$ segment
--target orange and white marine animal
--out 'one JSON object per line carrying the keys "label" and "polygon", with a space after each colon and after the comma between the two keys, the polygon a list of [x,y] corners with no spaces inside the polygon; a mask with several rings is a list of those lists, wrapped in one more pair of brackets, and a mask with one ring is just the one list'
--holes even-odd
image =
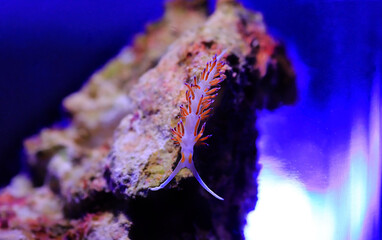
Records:
{"label": "orange and white marine animal", "polygon": [[177,174],[182,168],[186,168],[190,169],[194,176],[204,189],[216,198],[220,200],[225,200],[216,194],[203,182],[196,169],[193,160],[194,146],[199,145],[208,145],[205,141],[212,135],[202,136],[205,129],[206,120],[210,115],[212,111],[211,105],[217,95],[220,88],[219,85],[226,77],[223,73],[224,62],[220,61],[225,53],[225,50],[218,56],[214,56],[206,65],[200,76],[198,81],[195,75],[191,84],[185,83],[188,89],[186,92],[186,96],[187,106],[180,105],[181,118],[175,128],[171,129],[173,136],[172,140],[177,144],[181,146],[181,159],[172,173],[160,186],[150,189],[154,191],[164,188]]}

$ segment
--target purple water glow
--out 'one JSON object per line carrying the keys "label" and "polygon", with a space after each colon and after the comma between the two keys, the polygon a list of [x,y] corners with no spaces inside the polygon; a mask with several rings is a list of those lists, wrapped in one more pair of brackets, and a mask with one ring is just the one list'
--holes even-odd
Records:
{"label": "purple water glow", "polygon": [[258,126],[260,133],[260,139],[258,143],[260,153],[259,160],[263,167],[259,177],[259,199],[255,210],[248,215],[245,235],[247,239],[318,239],[332,240],[353,239],[380,239],[380,229],[381,149],[381,121],[380,68],[375,73],[369,88],[359,88],[357,84],[344,85],[345,89],[338,89],[336,94],[332,95],[323,108],[315,107],[314,101],[321,101],[309,92],[310,78],[310,68],[303,64],[293,48],[290,54],[298,75],[300,98],[295,106],[282,108],[273,112],[260,112]]}

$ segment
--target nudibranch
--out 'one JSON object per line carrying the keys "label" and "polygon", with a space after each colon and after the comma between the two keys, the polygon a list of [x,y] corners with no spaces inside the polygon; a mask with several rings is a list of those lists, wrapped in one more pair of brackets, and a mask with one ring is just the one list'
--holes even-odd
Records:
{"label": "nudibranch", "polygon": [[203,136],[207,119],[210,115],[212,111],[211,105],[217,95],[220,88],[219,84],[227,77],[223,73],[223,67],[225,64],[221,59],[225,53],[225,50],[218,56],[214,56],[211,61],[209,61],[197,80],[196,76],[194,76],[192,83],[185,83],[187,88],[186,95],[187,106],[180,105],[180,109],[181,117],[175,128],[171,129],[174,143],[181,146],[181,159],[172,173],[160,186],[150,189],[154,191],[164,188],[177,174],[182,168],[188,168],[203,188],[216,198],[220,200],[225,200],[213,192],[203,181],[195,168],[193,160],[194,146],[199,145],[208,145],[205,141],[212,135]]}

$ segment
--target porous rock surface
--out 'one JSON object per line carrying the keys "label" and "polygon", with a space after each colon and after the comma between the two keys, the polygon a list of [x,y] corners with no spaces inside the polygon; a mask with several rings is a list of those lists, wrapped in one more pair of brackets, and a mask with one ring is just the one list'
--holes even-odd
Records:
{"label": "porous rock surface", "polygon": [[[43,211],[37,206],[29,206],[28,213],[33,212],[33,225],[22,220],[23,214],[13,213],[12,218],[0,214],[3,236],[22,235],[27,239],[29,233],[36,234],[36,227],[54,238],[64,237],[98,239],[242,239],[246,214],[255,207],[257,191],[256,178],[260,169],[257,163],[256,141],[258,133],[255,127],[257,109],[274,109],[283,104],[292,104],[296,99],[295,75],[282,46],[268,34],[261,14],[247,10],[233,0],[218,0],[215,12],[207,18],[205,1],[179,1],[168,3],[164,18],[159,22],[148,27],[147,32],[137,38],[133,46],[125,48],[102,69],[95,73],[84,87],[64,100],[64,106],[71,114],[72,118],[68,126],[47,128],[24,142],[34,187],[28,180],[23,182],[29,192],[23,197],[29,201],[40,195],[52,206]],[[168,177],[179,158],[179,149],[171,140],[170,128],[174,127],[179,119],[179,105],[185,102],[185,89],[184,82],[199,74],[214,54],[219,54],[222,50],[226,50],[224,57],[226,78],[214,104],[214,113],[207,123],[205,133],[214,135],[208,140],[209,146],[195,148],[194,162],[199,173],[208,186],[226,200],[220,201],[209,195],[192,177],[191,172],[186,169],[182,170],[167,188],[154,193],[148,188],[157,186]],[[17,188],[11,185],[0,194],[0,209],[15,200],[9,192]],[[36,221],[40,216],[48,221]]]}
{"label": "porous rock surface", "polygon": [[5,240],[63,239],[119,239],[129,239],[128,234],[131,223],[124,214],[105,211],[103,212],[88,213],[77,219],[68,219],[64,217],[62,200],[56,195],[46,186],[35,188],[27,177],[23,175],[17,175],[12,181],[10,185],[0,191],[0,239]]}

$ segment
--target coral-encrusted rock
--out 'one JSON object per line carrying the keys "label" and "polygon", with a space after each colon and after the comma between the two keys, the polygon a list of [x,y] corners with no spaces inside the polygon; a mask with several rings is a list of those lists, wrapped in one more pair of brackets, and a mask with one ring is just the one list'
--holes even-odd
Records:
{"label": "coral-encrusted rock", "polygon": [[128,239],[128,232],[132,223],[122,214],[115,214],[108,212],[103,212],[88,214],[81,218],[74,220],[65,219],[62,211],[63,207],[62,201],[47,187],[33,188],[31,182],[23,175],[14,177],[11,184],[0,192],[0,239],[4,240],[23,239],[27,240],[38,239],[124,239]]}
{"label": "coral-encrusted rock", "polygon": [[94,145],[101,144],[105,141],[104,137],[111,137],[114,129],[128,112],[134,111],[136,106],[132,104],[129,94],[132,86],[135,85],[139,77],[149,69],[155,66],[158,60],[170,44],[184,32],[199,26],[206,20],[206,11],[203,5],[206,1],[175,1],[167,4],[165,14],[162,20],[147,27],[147,33],[139,35],[136,39],[133,46],[124,48],[114,59],[98,72],[94,74],[86,85],[78,92],[71,95],[65,99],[64,106],[73,116],[74,123],[79,127],[83,128],[89,135],[88,141]]}
{"label": "coral-encrusted rock", "polygon": [[[111,162],[110,170],[112,182],[118,192],[129,197],[133,197],[140,193],[145,193],[147,188],[158,185],[170,174],[172,167],[178,156],[178,149],[172,143],[169,129],[175,126],[179,112],[179,104],[184,102],[184,94],[186,87],[182,84],[194,75],[200,73],[206,62],[210,60],[211,56],[225,49],[227,50],[228,73],[231,77],[226,80],[228,85],[235,84],[244,90],[252,90],[249,97],[246,92],[233,92],[234,96],[228,104],[239,106],[240,101],[247,101],[246,97],[256,98],[251,104],[258,107],[278,105],[287,100],[280,97],[274,101],[265,102],[273,92],[272,86],[275,90],[285,84],[294,87],[293,73],[285,79],[281,79],[282,75],[276,76],[278,72],[283,71],[280,65],[284,63],[277,56],[278,45],[266,32],[262,17],[259,13],[252,13],[233,3],[221,3],[216,11],[203,26],[180,37],[160,60],[157,66],[142,76],[130,92],[131,103],[136,106],[134,111],[126,116],[117,129],[110,156]],[[183,171],[179,176],[191,176],[187,171]],[[243,115],[251,115],[253,112],[242,112]],[[236,89],[225,89],[229,91],[236,91]]]}
{"label": "coral-encrusted rock", "polygon": [[60,193],[68,203],[73,202],[77,202],[88,197],[100,192],[108,191],[107,184],[103,175],[105,167],[105,158],[109,152],[109,148],[107,142],[103,145],[92,148],[81,145],[78,140],[80,137],[78,132],[72,127],[65,129],[45,129],[37,136],[29,139],[25,141],[25,146],[29,157],[29,161],[34,178],[35,184],[40,185],[46,180],[53,191]]}
{"label": "coral-encrusted rock", "polygon": [[[94,197],[100,192],[108,191],[105,179],[103,176],[105,167],[109,164],[105,162],[114,130],[120,121],[127,113],[136,111],[137,106],[132,102],[129,93],[139,77],[149,69],[153,67],[168,46],[184,32],[197,27],[205,21],[206,17],[205,0],[201,1],[177,1],[169,2],[166,6],[165,16],[158,22],[147,27],[147,32],[138,36],[132,46],[125,48],[101,70],[94,74],[83,88],[65,99],[64,104],[73,117],[71,124],[65,128],[53,128],[43,130],[40,134],[25,141],[25,145],[28,162],[33,174],[33,180],[36,185],[42,185],[46,179],[53,189],[61,194],[68,203],[76,203],[89,197]],[[187,21],[182,20],[187,17]]]}
{"label": "coral-encrusted rock", "polygon": [[104,213],[87,214],[82,218],[78,220],[70,220],[69,224],[72,228],[67,231],[64,236],[70,239],[92,239],[96,240],[100,239],[123,240],[129,240],[128,233],[131,226],[131,222],[122,214],[115,215],[109,212],[102,212]]}
{"label": "coral-encrusted rock", "polygon": [[[268,34],[261,14],[248,11],[232,0],[220,0],[215,12],[207,19],[206,12],[206,0],[192,1],[179,0],[169,3],[163,20],[149,27],[146,34],[138,37],[132,47],[126,47],[102,69],[95,73],[82,89],[65,99],[64,106],[72,114],[72,120],[67,127],[45,129],[40,134],[25,141],[26,153],[34,185],[40,188],[32,188],[30,183],[17,186],[29,186],[25,188],[12,186],[0,194],[0,221],[4,230],[0,231],[0,238],[16,236],[27,239],[50,236],[54,238],[123,239],[241,239],[247,213],[255,207],[257,190],[256,178],[259,171],[257,160],[256,140],[258,135],[256,128],[256,109],[274,109],[283,104],[292,104],[296,98],[295,76],[282,46]],[[171,138],[170,130],[178,121],[180,104],[185,103],[185,83],[201,71],[214,54],[219,54],[224,48],[226,52],[223,59],[227,64],[225,68],[226,79],[214,104],[214,113],[207,123],[205,133],[214,135],[208,140],[209,147],[195,147],[194,162],[201,176],[208,185],[226,200],[220,202],[208,194],[192,177],[191,172],[186,169],[182,170],[168,188],[153,193],[148,188],[157,186],[168,177],[179,157],[179,147],[175,146]],[[46,209],[40,209],[40,205],[24,204],[35,200],[38,196],[50,202]],[[32,218],[26,222],[14,206],[25,211]],[[24,189],[28,193],[17,197],[12,192],[20,192]]]}
{"label": "coral-encrusted rock", "polygon": [[[273,109],[282,104],[292,103],[296,97],[294,74],[281,46],[267,34],[261,14],[248,11],[232,1],[221,1],[216,10],[203,26],[180,37],[161,58],[157,66],[142,76],[130,92],[130,99],[137,108],[122,120],[116,132],[109,157],[111,162],[109,170],[111,184],[114,192],[129,199],[147,195],[147,201],[139,198],[132,201],[131,205],[137,204],[132,213],[134,223],[149,226],[152,231],[139,231],[138,227],[132,229],[132,236],[142,239],[150,239],[160,232],[166,232],[169,238],[193,238],[196,231],[199,238],[234,239],[243,237],[241,229],[245,226],[245,215],[255,207],[257,190],[256,179],[258,172],[256,144],[257,132],[255,128],[256,118],[256,109],[268,108]],[[228,50],[224,58],[227,63],[226,73],[227,78],[222,85],[213,117],[207,121],[206,134],[214,134],[209,140],[210,147],[204,148],[196,148],[194,158],[197,169],[210,187],[226,200],[219,203],[192,179],[179,187],[184,190],[166,190],[150,193],[148,189],[158,185],[168,177],[179,157],[179,148],[173,144],[169,129],[175,126],[179,115],[179,104],[185,102],[184,95],[186,88],[182,83],[200,72],[212,55],[220,52],[224,49]],[[183,170],[177,175],[177,180],[192,176],[189,171]],[[169,228],[167,224],[159,224],[161,216],[174,223]]]}
{"label": "coral-encrusted rock", "polygon": [[33,223],[37,223],[42,218],[48,221],[56,221],[63,218],[62,207],[62,203],[58,197],[47,187],[33,188],[31,183],[26,176],[21,175],[14,177],[10,185],[0,191],[0,224],[2,228],[6,227],[13,228],[24,222]]}

